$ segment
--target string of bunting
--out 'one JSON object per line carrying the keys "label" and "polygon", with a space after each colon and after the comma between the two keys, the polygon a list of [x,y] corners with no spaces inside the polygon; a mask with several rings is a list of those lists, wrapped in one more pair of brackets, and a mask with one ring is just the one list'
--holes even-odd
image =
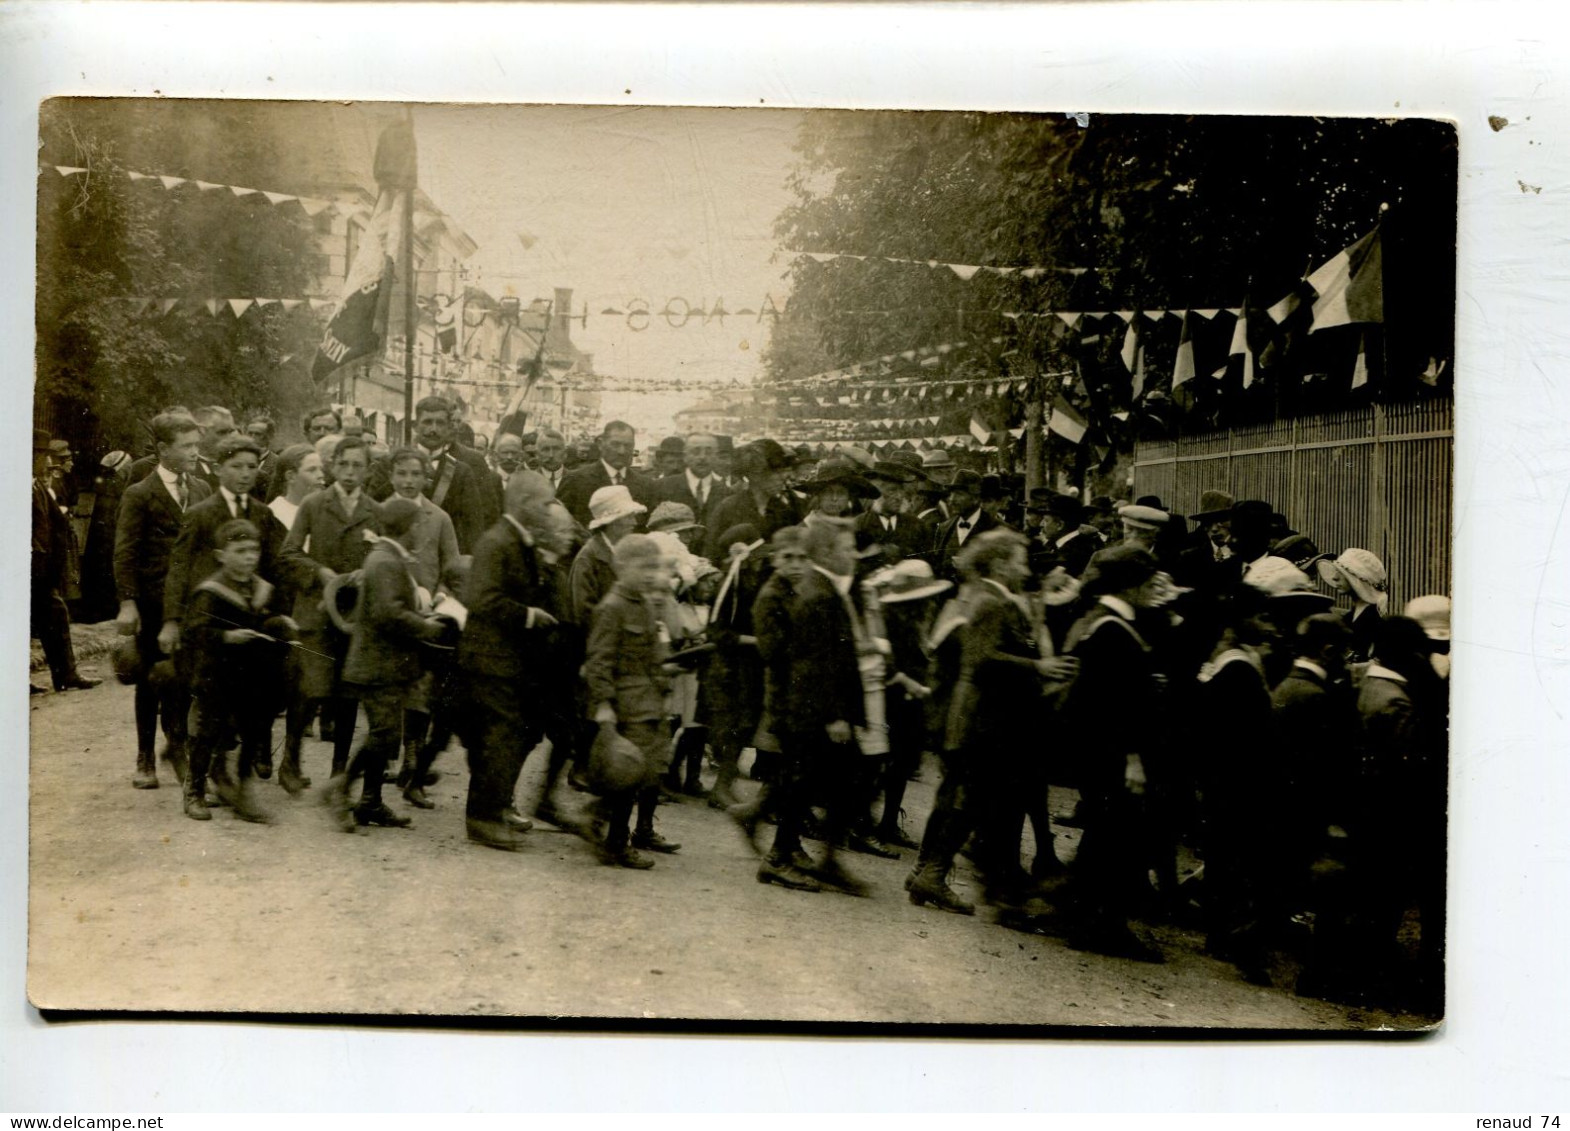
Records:
{"label": "string of bunting", "polygon": [[1068,267],[1039,265],[1023,266],[1003,266],[980,264],[965,264],[929,259],[916,259],[852,254],[848,253],[795,251],[788,254],[795,258],[807,258],[817,263],[825,263],[838,260],[865,261],[926,267],[933,269],[947,269],[965,282],[984,272],[1005,277],[1016,275],[1029,279],[1035,279],[1048,274],[1065,274],[1078,277],[1092,270],[1108,270],[1102,268]]}
{"label": "string of bunting", "polygon": [[[134,182],[155,182],[170,191],[183,185],[193,185],[202,192],[224,190],[238,198],[261,196],[275,207],[295,201],[311,218],[328,209],[350,216],[365,211],[360,206],[324,199],[249,187],[160,174],[123,170],[124,175]],[[40,166],[40,171],[51,169],[63,178],[89,174],[90,168],[54,165]]]}

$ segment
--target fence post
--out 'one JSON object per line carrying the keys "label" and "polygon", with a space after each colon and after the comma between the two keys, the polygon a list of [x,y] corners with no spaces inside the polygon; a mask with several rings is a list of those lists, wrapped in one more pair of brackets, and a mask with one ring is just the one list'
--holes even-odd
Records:
{"label": "fence post", "polygon": [[1371,496],[1368,509],[1371,541],[1378,541],[1379,545],[1367,547],[1378,556],[1381,562],[1388,561],[1386,514],[1386,430],[1385,409],[1377,400],[1372,403],[1373,447],[1370,462],[1370,486]]}

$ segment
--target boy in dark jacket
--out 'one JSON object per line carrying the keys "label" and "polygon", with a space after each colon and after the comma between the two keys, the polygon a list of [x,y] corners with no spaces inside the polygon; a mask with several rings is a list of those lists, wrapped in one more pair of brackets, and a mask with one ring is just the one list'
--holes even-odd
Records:
{"label": "boy in dark jacket", "polygon": [[[217,529],[212,550],[220,569],[197,584],[186,600],[182,638],[188,661],[197,720],[184,789],[184,813],[194,820],[210,820],[204,792],[209,772],[216,789],[240,819],[261,823],[269,821],[250,793],[255,766],[270,752],[271,731],[283,691],[284,644],[296,634],[293,621],[276,612],[277,590],[256,573],[263,545],[258,528],[248,521],[234,518]],[[230,776],[223,761],[238,735],[240,747],[236,776]]]}
{"label": "boy in dark jacket", "polygon": [[[653,860],[637,850],[672,853],[680,848],[654,832],[653,818],[658,799],[658,781],[670,762],[670,736],[665,703],[670,681],[666,666],[668,647],[657,605],[669,591],[670,563],[649,536],[629,534],[615,545],[616,584],[594,610],[583,673],[593,720],[602,726],[612,725],[644,754],[645,770],[641,783],[628,790],[603,795],[598,810],[609,824],[601,850],[603,863],[642,870],[653,866]],[[637,825],[629,846],[627,824],[636,801]]]}

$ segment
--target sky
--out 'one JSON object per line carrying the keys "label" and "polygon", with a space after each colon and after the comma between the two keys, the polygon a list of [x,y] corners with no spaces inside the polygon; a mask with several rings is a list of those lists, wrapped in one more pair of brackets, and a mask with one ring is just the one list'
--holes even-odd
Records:
{"label": "sky", "polygon": [[[468,281],[496,296],[551,297],[555,287],[573,288],[575,315],[588,306],[588,324],[573,323],[574,342],[594,354],[595,369],[622,384],[688,379],[754,381],[770,325],[756,316],[682,320],[686,308],[710,310],[719,298],[728,311],[786,305],[788,259],[771,262],[778,248],[772,225],[790,199],[785,182],[795,162],[792,147],[802,115],[792,110],[670,108],[437,106],[417,108],[414,114],[422,188],[480,247],[467,262]],[[672,431],[671,413],[704,399],[703,392],[607,393],[603,405],[605,419],[626,418],[643,432],[662,437]],[[604,309],[630,310],[638,298],[654,313],[641,332]],[[679,329],[657,315],[669,305]]]}

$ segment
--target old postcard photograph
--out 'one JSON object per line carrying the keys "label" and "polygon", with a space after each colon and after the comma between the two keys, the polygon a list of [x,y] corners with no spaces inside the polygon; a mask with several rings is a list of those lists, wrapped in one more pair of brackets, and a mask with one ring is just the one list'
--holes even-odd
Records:
{"label": "old postcard photograph", "polygon": [[881,1025],[1342,1033],[1431,1030],[1445,1019],[1445,955],[1456,360],[1457,126],[1434,117],[869,110],[58,97],[38,107],[36,338],[33,400],[27,998],[42,1011],[269,1014]]}

